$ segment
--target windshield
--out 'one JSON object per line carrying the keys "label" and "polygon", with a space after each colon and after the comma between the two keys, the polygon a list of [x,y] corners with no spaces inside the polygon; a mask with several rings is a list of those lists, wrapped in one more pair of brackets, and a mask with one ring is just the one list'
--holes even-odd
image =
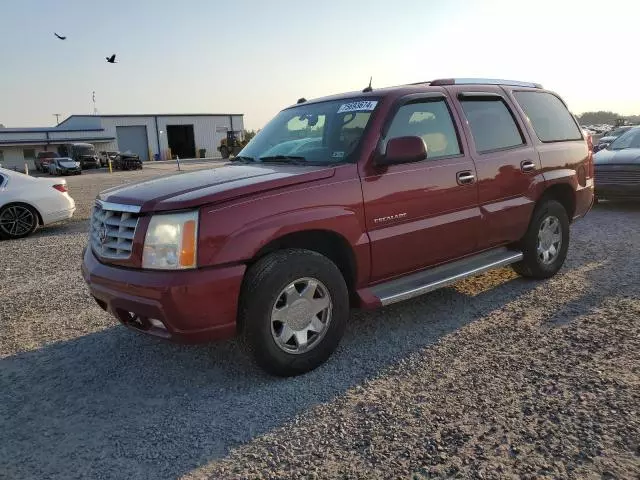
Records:
{"label": "windshield", "polygon": [[74,144],[73,149],[77,156],[78,155],[88,155],[92,156],[95,155],[95,148],[91,145],[75,145]]}
{"label": "windshield", "polygon": [[628,131],[622,135],[617,138],[610,146],[610,150],[619,150],[631,148],[640,148],[640,128],[635,128]]}
{"label": "windshield", "polygon": [[606,134],[606,136],[617,137],[628,131],[631,127],[620,127],[622,128],[617,128],[613,130]]}
{"label": "windshield", "polygon": [[352,161],[351,155],[358,145],[373,111],[378,103],[377,99],[355,99],[349,99],[296,106],[282,111],[263,128],[247,145],[239,154],[238,158],[261,162],[293,160],[302,163],[346,163]]}

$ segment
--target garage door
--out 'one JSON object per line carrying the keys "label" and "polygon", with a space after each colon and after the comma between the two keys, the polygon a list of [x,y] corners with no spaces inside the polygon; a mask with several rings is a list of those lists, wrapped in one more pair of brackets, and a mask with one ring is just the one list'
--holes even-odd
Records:
{"label": "garage door", "polygon": [[144,126],[117,126],[116,130],[119,152],[129,152],[138,154],[141,160],[149,160],[149,149],[147,135],[147,128]]}

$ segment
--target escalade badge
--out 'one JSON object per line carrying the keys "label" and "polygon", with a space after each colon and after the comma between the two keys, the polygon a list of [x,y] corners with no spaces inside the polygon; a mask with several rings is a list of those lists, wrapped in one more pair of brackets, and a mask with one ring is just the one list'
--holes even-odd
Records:
{"label": "escalade badge", "polygon": [[381,217],[374,219],[374,223],[380,223],[385,222],[402,219],[406,217],[408,213],[402,212],[404,213],[401,213],[389,216]]}

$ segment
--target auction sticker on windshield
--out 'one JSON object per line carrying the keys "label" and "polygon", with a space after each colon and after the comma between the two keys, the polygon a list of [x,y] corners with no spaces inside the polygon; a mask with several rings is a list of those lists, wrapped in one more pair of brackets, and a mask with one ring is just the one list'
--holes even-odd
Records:
{"label": "auction sticker on windshield", "polygon": [[378,102],[376,101],[361,101],[357,102],[342,104],[336,113],[352,112],[357,111],[370,111],[374,110]]}

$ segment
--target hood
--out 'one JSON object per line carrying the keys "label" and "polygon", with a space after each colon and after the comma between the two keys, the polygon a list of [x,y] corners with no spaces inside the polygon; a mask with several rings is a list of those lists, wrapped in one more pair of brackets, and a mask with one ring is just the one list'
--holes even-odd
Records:
{"label": "hood", "polygon": [[74,168],[79,167],[79,163],[74,161],[60,161],[58,162],[62,167],[67,168]]}
{"label": "hood", "polygon": [[243,164],[215,168],[166,176],[105,190],[97,197],[101,200],[116,203],[141,206],[141,212],[173,210],[187,208],[194,208],[202,205],[220,202],[273,189],[329,178],[334,175],[335,168],[323,166],[298,166],[274,164],[247,165]]}
{"label": "hood", "polygon": [[594,155],[594,165],[613,164],[636,164],[640,165],[640,149],[632,148],[621,150],[601,150]]}

